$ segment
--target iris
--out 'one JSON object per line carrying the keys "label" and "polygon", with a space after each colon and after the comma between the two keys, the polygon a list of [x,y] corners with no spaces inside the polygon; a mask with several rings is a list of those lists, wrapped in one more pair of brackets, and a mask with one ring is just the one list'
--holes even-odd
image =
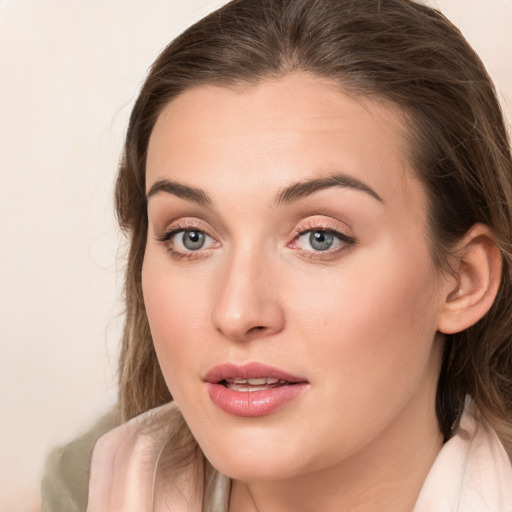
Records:
{"label": "iris", "polygon": [[183,246],[189,250],[198,250],[202,248],[205,242],[205,233],[198,231],[184,231],[182,235],[182,240]]}
{"label": "iris", "polygon": [[328,232],[324,231],[312,231],[309,237],[309,241],[312,248],[316,250],[321,251],[328,250],[333,245],[334,239],[334,235]]}

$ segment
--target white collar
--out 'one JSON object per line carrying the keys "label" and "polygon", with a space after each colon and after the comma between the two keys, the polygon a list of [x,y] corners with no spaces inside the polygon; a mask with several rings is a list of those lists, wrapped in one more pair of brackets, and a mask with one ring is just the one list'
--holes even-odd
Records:
{"label": "white collar", "polygon": [[443,446],[427,476],[416,503],[414,512],[512,512],[512,465],[504,448],[494,431],[486,423],[477,421],[474,405],[467,404],[458,429],[453,437]]}

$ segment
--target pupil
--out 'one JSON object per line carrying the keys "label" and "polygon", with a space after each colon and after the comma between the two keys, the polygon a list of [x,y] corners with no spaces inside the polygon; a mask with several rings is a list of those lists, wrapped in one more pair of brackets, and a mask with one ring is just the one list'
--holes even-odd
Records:
{"label": "pupil", "polygon": [[204,233],[196,231],[185,231],[183,238],[183,243],[186,248],[190,250],[198,250],[203,246],[205,241],[205,237]]}
{"label": "pupil", "polygon": [[329,249],[332,245],[334,240],[334,235],[330,233],[323,231],[315,231],[310,234],[310,243],[313,249],[321,251]]}

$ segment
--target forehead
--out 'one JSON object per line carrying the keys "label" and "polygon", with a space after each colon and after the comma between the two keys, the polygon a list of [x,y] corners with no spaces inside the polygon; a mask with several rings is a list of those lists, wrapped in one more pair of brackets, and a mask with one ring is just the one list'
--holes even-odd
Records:
{"label": "forehead", "polygon": [[338,84],[304,74],[296,73],[237,90],[215,86],[200,86],[186,91],[167,105],[158,118],[149,141],[147,164],[147,187],[160,178],[170,178],[209,190],[229,193],[230,186],[261,192],[260,188],[278,190],[290,183],[338,172],[350,175],[369,184],[381,197],[416,201],[410,189],[420,187],[409,164],[408,129],[405,116],[399,108],[387,102],[347,94]]}

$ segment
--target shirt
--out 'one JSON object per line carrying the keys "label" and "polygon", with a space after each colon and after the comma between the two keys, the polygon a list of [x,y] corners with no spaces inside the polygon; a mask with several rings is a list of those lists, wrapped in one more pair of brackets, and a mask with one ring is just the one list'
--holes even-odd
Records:
{"label": "shirt", "polygon": [[[90,475],[87,507],[72,509],[81,512],[162,512],[167,509],[176,512],[227,512],[229,505],[230,479],[210,467],[206,485],[204,475],[204,460],[195,459],[173,475],[172,485],[168,486],[164,506],[158,499],[155,484],[159,461],[164,448],[175,433],[181,415],[175,403],[173,402],[147,412],[108,432],[99,439],[95,446],[90,467]],[[468,404],[455,433],[442,447],[423,485],[413,512],[512,512],[512,465],[504,448],[494,431],[484,422],[479,419],[472,404]],[[60,509],[42,507],[44,512],[55,512]]]}

